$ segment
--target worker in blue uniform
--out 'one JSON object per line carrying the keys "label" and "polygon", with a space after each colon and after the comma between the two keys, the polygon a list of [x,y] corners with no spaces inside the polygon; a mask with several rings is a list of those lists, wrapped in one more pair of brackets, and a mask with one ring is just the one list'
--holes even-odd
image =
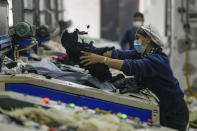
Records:
{"label": "worker in blue uniform", "polygon": [[171,69],[168,58],[162,51],[162,47],[163,43],[159,34],[152,26],[143,26],[137,30],[134,45],[135,50],[129,50],[125,51],[117,50],[108,51],[102,56],[87,52],[82,52],[84,55],[80,58],[82,63],[86,66],[90,64],[99,63],[103,63],[110,67],[123,71],[126,75],[135,77],[136,81],[143,83],[144,87],[150,89],[159,98],[160,102],[159,101],[160,109],[160,121],[161,125],[177,129],[181,131],[185,131],[188,123],[189,116],[188,109],[184,100],[184,95],[180,87],[179,88],[179,83],[177,79],[173,75],[172,69]]}
{"label": "worker in blue uniform", "polygon": [[120,41],[120,45],[122,50],[134,49],[134,43],[133,45],[135,38],[135,36],[137,28],[141,27],[142,26],[144,21],[144,17],[142,13],[138,12],[136,12],[133,17],[133,23],[131,27],[125,31]]}

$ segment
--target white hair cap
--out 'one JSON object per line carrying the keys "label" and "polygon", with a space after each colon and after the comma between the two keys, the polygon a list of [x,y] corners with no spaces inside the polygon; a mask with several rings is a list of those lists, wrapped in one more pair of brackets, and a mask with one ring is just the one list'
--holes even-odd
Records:
{"label": "white hair cap", "polygon": [[141,26],[141,27],[147,34],[152,40],[154,43],[161,47],[165,46],[164,45],[164,44],[159,33],[156,29],[157,28],[155,28],[150,25],[148,26]]}

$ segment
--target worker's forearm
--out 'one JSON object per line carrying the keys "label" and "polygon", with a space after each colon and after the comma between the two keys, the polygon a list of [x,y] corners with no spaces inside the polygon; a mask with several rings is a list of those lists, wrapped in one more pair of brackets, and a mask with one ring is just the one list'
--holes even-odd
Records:
{"label": "worker's forearm", "polygon": [[110,58],[106,58],[108,59],[106,60],[105,65],[110,66],[108,67],[114,68],[120,70],[124,62],[123,60],[119,60]]}
{"label": "worker's forearm", "polygon": [[111,58],[112,54],[112,51],[108,51],[104,53],[103,56]]}

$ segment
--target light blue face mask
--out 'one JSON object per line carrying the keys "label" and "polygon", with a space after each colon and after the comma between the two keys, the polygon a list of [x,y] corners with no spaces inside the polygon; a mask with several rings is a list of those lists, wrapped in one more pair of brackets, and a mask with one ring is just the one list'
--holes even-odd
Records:
{"label": "light blue face mask", "polygon": [[138,53],[143,54],[146,48],[146,46],[142,45],[142,41],[140,40],[135,40],[134,43],[134,47],[135,49]]}

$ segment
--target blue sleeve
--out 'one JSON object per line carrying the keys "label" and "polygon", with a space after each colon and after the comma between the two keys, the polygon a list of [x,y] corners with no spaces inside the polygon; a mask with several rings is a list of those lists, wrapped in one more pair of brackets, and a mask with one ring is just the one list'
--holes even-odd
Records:
{"label": "blue sleeve", "polygon": [[123,35],[121,39],[120,44],[122,50],[125,50],[127,42],[129,42],[129,30],[127,30]]}
{"label": "blue sleeve", "polygon": [[124,59],[135,59],[140,56],[140,54],[136,52],[138,51],[134,50],[129,50],[125,51],[121,50],[112,50],[112,54],[111,58],[123,60]]}
{"label": "blue sleeve", "polygon": [[123,73],[129,76],[134,76],[136,79],[141,80],[146,77],[154,77],[159,75],[159,69],[161,65],[162,61],[161,63],[160,60],[154,57],[146,57],[146,58],[135,60],[124,60],[123,66],[121,67],[121,71],[125,72]]}
{"label": "blue sleeve", "polygon": [[134,42],[136,35],[136,29],[132,29],[134,30],[131,30],[130,36],[128,37],[130,37],[129,41],[130,47],[130,49],[134,49]]}

